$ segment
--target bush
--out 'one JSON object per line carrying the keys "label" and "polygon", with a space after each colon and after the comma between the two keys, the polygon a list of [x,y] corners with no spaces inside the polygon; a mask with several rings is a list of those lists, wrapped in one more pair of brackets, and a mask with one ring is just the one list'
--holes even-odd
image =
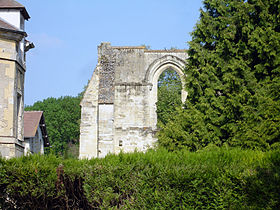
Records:
{"label": "bush", "polygon": [[279,195],[280,183],[280,154],[279,150],[264,153],[260,151],[209,147],[203,150],[195,152],[182,151],[170,152],[164,149],[142,153],[110,155],[103,159],[82,160],[70,159],[62,159],[52,155],[42,156],[37,155],[7,160],[0,159],[0,209],[62,209],[79,209],[121,208],[134,209],[171,209],[178,208],[195,209],[214,209],[218,208],[235,209],[247,209],[254,208],[277,209],[280,205]]}

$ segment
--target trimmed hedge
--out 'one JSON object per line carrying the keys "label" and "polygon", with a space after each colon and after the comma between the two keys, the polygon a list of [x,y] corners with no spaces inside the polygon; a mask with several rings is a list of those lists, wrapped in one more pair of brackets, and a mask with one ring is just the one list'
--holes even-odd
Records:
{"label": "trimmed hedge", "polygon": [[218,148],[213,147],[196,152],[181,151],[172,152],[162,149],[141,153],[110,155],[103,159],[82,160],[70,159],[63,159],[52,155],[40,156],[36,155],[8,160],[0,159],[0,209],[105,209],[110,208],[141,209],[176,209],[180,208],[195,209],[279,209],[280,205],[280,151],[263,152],[257,151],[236,149]]}

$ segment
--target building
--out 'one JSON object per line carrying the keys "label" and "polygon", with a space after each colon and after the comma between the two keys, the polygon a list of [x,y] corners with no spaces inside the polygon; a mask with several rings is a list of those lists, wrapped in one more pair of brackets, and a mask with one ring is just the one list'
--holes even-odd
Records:
{"label": "building", "polygon": [[49,142],[46,127],[44,116],[42,111],[25,111],[24,114],[24,147],[25,147],[24,151],[24,155],[37,153],[44,154],[44,147],[48,147],[49,146]]}
{"label": "building", "polygon": [[80,144],[80,158],[105,157],[108,153],[117,154],[121,151],[125,152],[144,151],[153,147],[157,142],[156,131],[157,133],[157,116],[156,112],[157,94],[157,85],[159,77],[164,70],[171,69],[178,73],[183,85],[181,97],[183,103],[186,99],[187,93],[184,88],[186,75],[184,75],[185,61],[188,56],[186,50],[149,50],[142,46],[131,47],[121,46],[113,46],[109,43],[102,43],[98,48],[98,62],[96,68],[84,94],[81,104]]}
{"label": "building", "polygon": [[0,0],[0,155],[7,158],[18,157],[24,154],[23,116],[24,112],[24,80],[26,68],[25,61],[25,55],[28,50],[34,47],[34,45],[25,39],[27,35],[25,31],[25,21],[29,19],[30,17],[24,6],[13,0]]}

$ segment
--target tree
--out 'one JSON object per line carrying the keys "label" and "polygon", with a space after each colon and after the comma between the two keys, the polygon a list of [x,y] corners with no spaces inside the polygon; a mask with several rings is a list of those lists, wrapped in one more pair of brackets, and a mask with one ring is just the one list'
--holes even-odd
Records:
{"label": "tree", "polygon": [[182,86],[179,75],[175,71],[171,69],[166,69],[160,76],[158,82],[158,95],[157,110],[157,114],[158,126],[161,127],[166,124],[175,113],[177,107],[182,107],[181,96],[181,92]]}
{"label": "tree", "polygon": [[35,102],[33,106],[29,106],[25,107],[25,111],[32,111],[37,110],[44,111],[44,113],[48,134],[53,151],[57,154],[63,155],[67,151],[69,142],[70,143],[78,145],[79,141],[79,136],[80,132],[79,128],[80,120],[80,108],[79,103],[80,105],[81,96],[76,97],[64,96],[66,97],[54,98],[48,98],[42,101]]}
{"label": "tree", "polygon": [[192,33],[192,40],[189,44],[189,57],[185,71],[187,75],[186,86],[188,94],[185,110],[181,111],[174,120],[166,125],[159,135],[160,144],[173,148],[177,145],[187,146],[193,151],[209,144],[239,146],[253,148],[261,148],[266,149],[279,144],[280,136],[280,49],[280,0],[203,0],[204,8],[201,12],[200,19]]}

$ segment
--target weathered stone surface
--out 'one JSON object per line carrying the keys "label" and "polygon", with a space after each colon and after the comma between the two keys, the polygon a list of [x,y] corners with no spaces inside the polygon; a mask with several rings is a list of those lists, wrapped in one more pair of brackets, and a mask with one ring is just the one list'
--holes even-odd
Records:
{"label": "weathered stone surface", "polygon": [[101,103],[113,103],[114,99],[114,86],[115,70],[115,66],[116,60],[115,55],[112,51],[112,48],[106,43],[102,43],[98,53],[99,57],[100,68],[99,75],[99,87],[98,102]]}
{"label": "weathered stone surface", "polygon": [[[136,150],[140,151],[144,151],[154,146],[157,140],[155,135],[157,128],[156,101],[157,103],[157,84],[160,74],[166,69],[171,68],[175,70],[179,75],[184,86],[186,78],[182,71],[185,65],[187,54],[185,50],[173,50],[169,51],[161,50],[147,50],[143,47],[113,47],[108,43],[102,43],[98,48],[98,62],[97,67],[88,86],[81,104],[82,109],[82,113],[80,143],[80,158],[104,157],[107,153],[132,152]],[[183,88],[182,93],[182,102],[187,98],[187,93]]]}
{"label": "weathered stone surface", "polygon": [[80,133],[81,131],[80,140],[80,158],[88,158],[97,157],[98,153],[97,143],[98,135],[98,102],[99,80],[98,73],[101,67],[97,66],[89,83],[84,95],[83,99],[81,103],[81,118]]}
{"label": "weathered stone surface", "polygon": [[23,116],[24,102],[23,104],[24,96],[24,81],[25,67],[22,63],[18,62],[17,54],[16,49],[16,41],[9,40],[4,38],[0,36],[0,156],[8,158],[13,157],[19,156],[23,154]]}
{"label": "weathered stone surface", "polygon": [[23,127],[24,103],[24,80],[26,68],[25,55],[29,49],[34,48],[34,44],[24,39],[27,35],[24,30],[25,20],[30,18],[24,7],[9,9],[6,8],[10,2],[6,1],[1,1],[1,6],[0,11],[1,15],[0,40],[0,155],[7,158],[16,157],[23,155],[24,148],[23,145],[24,137],[23,133],[24,131]]}

